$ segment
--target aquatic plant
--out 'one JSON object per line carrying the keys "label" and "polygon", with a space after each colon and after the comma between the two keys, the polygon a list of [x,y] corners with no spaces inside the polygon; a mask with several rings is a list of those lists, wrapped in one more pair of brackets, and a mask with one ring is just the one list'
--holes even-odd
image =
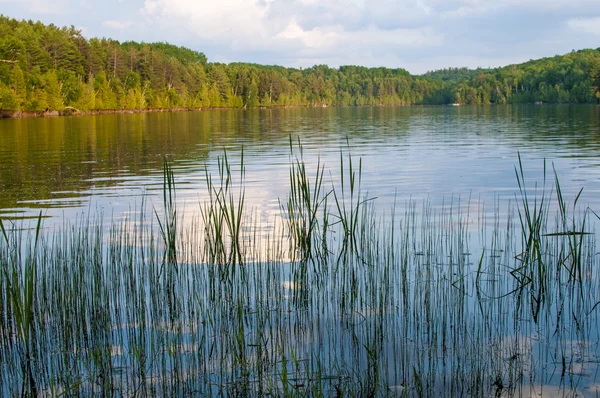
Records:
{"label": "aquatic plant", "polygon": [[[546,392],[597,395],[600,267],[587,210],[579,210],[580,192],[569,206],[554,171],[555,219],[545,179],[541,190],[525,185],[525,168],[520,158],[516,170],[519,206],[505,219],[486,224],[457,198],[436,209],[427,201],[420,205],[409,201],[402,215],[395,206],[387,213],[376,212],[376,201],[361,191],[361,169],[346,152],[340,155],[340,170],[327,179],[327,168],[318,160],[311,175],[301,143],[290,142],[290,192],[280,203],[281,215],[270,225],[262,227],[245,202],[245,166],[242,154],[234,163],[226,152],[218,160],[215,175],[205,168],[206,195],[200,199],[198,214],[182,214],[176,195],[177,178],[167,161],[164,166],[162,203],[149,218],[144,204],[131,216],[105,227],[103,215],[87,215],[47,231],[40,216],[34,229],[1,223],[2,237],[0,244],[0,394],[9,395],[278,396],[511,396]],[[470,236],[474,219],[478,226],[479,243]]]}

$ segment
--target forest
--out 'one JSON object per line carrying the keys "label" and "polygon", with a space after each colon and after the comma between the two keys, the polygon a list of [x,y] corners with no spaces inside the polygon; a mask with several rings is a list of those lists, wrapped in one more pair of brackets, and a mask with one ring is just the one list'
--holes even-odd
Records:
{"label": "forest", "polygon": [[596,103],[600,101],[600,49],[588,49],[557,56],[491,69],[449,68],[413,76],[405,69],[371,68],[359,66],[343,66],[336,68],[320,65],[302,69],[242,63],[210,63],[204,53],[165,43],[121,42],[104,38],[85,39],[75,27],[58,27],[52,24],[14,19],[0,15],[0,113],[7,117],[28,113],[58,112],[66,114],[92,111],[115,110],[278,107],[297,106],[353,106],[538,103]]}

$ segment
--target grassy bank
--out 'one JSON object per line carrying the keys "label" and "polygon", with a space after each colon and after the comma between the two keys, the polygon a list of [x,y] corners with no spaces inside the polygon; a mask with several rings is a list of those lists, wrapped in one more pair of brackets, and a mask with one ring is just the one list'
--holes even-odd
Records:
{"label": "grassy bank", "polygon": [[[300,144],[290,143],[289,195],[280,199],[281,217],[272,225],[262,225],[246,206],[243,156],[233,164],[226,154],[218,160],[217,173],[206,172],[206,194],[195,212],[177,208],[176,177],[165,163],[163,207],[153,210],[142,204],[135,216],[105,228],[102,214],[85,216],[49,231],[39,224],[33,229],[2,223],[0,298],[0,387],[2,395],[312,396],[521,396],[582,393],[594,396],[598,393],[600,270],[591,226],[594,215],[578,206],[576,197],[567,203],[553,174],[533,186],[519,160],[516,170],[516,202],[507,220],[497,217],[491,227],[460,202],[436,210],[427,203],[412,203],[401,215],[393,208],[380,217],[376,200],[361,190],[361,162],[340,152],[340,180],[330,181],[326,164],[307,171]],[[476,235],[471,232],[473,222],[479,226]]]}

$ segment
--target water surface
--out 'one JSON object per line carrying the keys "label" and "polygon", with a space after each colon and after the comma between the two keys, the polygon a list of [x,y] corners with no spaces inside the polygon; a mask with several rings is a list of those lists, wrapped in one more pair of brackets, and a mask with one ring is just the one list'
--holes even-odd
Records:
{"label": "water surface", "polygon": [[[91,116],[48,119],[0,120],[0,217],[11,219],[35,217],[41,211],[47,217],[39,248],[28,232],[9,224],[7,240],[0,239],[0,264],[16,271],[0,277],[0,326],[0,392],[5,395],[69,390],[82,395],[130,395],[277,396],[298,394],[333,396],[341,391],[357,396],[598,396],[600,367],[600,266],[594,235],[547,234],[570,228],[583,228],[583,214],[568,207],[568,216],[558,221],[549,210],[537,234],[522,233],[515,206],[524,214],[515,174],[520,153],[528,195],[552,195],[555,169],[565,198],[570,204],[583,186],[579,209],[600,209],[599,179],[600,108],[592,106],[428,107],[301,109]],[[323,164],[323,197],[331,189],[356,205],[358,196],[349,195],[349,167],[362,170],[361,198],[373,198],[349,218],[358,220],[346,235],[331,193],[328,197],[329,212],[319,211],[315,230],[294,240],[294,220],[302,220],[304,201],[288,212],[280,210],[290,194],[290,165],[302,156],[312,177]],[[32,326],[20,329],[14,303],[27,296],[11,289],[26,287],[22,276],[34,269]],[[177,218],[162,209],[165,158],[175,171]],[[236,206],[242,174],[245,182],[245,217],[239,237],[224,220]],[[224,206],[214,198],[219,192],[218,166],[226,152],[235,186],[219,200],[234,198]],[[176,219],[177,232],[168,237],[159,230]],[[208,172],[216,185],[211,202],[205,185]],[[138,211],[144,201],[157,211],[146,218]],[[585,231],[595,232],[595,216],[588,214]],[[73,223],[83,213],[103,217]],[[114,223],[128,216],[130,223]]]}
{"label": "water surface", "polygon": [[584,186],[583,200],[593,208],[600,209],[600,157],[600,108],[593,106],[405,107],[250,110],[81,116],[75,117],[0,120],[0,211],[8,218],[32,217],[42,209],[45,216],[57,218],[90,209],[100,209],[116,217],[141,201],[141,195],[154,195],[161,187],[164,158],[173,164],[179,185],[178,199],[184,202],[196,202],[203,195],[205,167],[213,167],[225,149],[232,164],[238,164],[243,150],[246,169],[247,203],[258,211],[267,213],[278,211],[278,199],[288,194],[289,138],[301,141],[309,168],[320,160],[327,169],[326,182],[331,185],[339,178],[340,150],[351,154],[355,160],[362,159],[363,189],[377,199],[378,207],[387,208],[394,202],[429,199],[437,204],[459,197],[486,204],[491,211],[494,203],[512,200],[517,187],[514,171],[520,153],[530,182],[541,182],[545,158],[549,169],[555,166],[567,199]]}

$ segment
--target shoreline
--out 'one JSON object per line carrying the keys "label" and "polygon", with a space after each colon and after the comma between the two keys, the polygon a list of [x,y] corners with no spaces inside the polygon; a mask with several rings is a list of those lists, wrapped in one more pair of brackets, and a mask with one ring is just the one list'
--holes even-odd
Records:
{"label": "shoreline", "polygon": [[[322,108],[353,108],[376,107],[387,107],[440,106],[457,106],[452,104],[391,104],[355,105],[329,105],[324,104],[320,105],[285,105],[267,106],[245,107],[240,108],[236,107],[188,107],[166,108],[123,109],[114,109],[81,111],[71,107],[61,111],[46,111],[38,112],[16,111],[0,111],[0,119],[50,118],[52,117],[75,116],[99,115],[110,114],[130,114],[153,113],[186,112],[208,111],[243,110],[252,110],[257,109],[261,110],[272,109]],[[460,106],[471,106],[462,103]],[[488,104],[492,106],[497,104]]]}
{"label": "shoreline", "polygon": [[[496,103],[475,105],[465,104],[391,104],[355,105],[287,105],[267,106],[245,107],[240,108],[234,107],[187,107],[165,108],[125,109],[113,109],[82,111],[71,107],[61,111],[44,111],[38,112],[16,111],[4,111],[0,110],[0,119],[50,118],[52,117],[75,116],[100,115],[109,114],[130,114],[153,113],[188,112],[208,111],[244,110],[250,110],[257,109],[261,110],[272,109],[322,108],[352,108],[375,107],[406,107],[421,106],[446,107],[479,106],[514,105],[546,105],[546,103],[539,103],[516,104],[494,104]],[[589,104],[574,104],[564,103],[559,105],[591,105]]]}
{"label": "shoreline", "polygon": [[[339,107],[330,105],[306,105],[290,106],[280,105],[278,106],[269,106],[247,107],[240,108],[234,107],[188,107],[166,108],[123,109],[113,109],[97,110],[81,111],[75,108],[71,108],[60,111],[44,111],[38,112],[16,111],[0,111],[0,119],[13,119],[36,118],[51,117],[74,116],[100,115],[109,114],[130,114],[153,113],[186,112],[206,111],[223,110],[221,111],[238,109],[242,110],[255,109],[281,109],[304,108],[318,108]],[[388,105],[391,106],[410,106],[408,105]],[[371,106],[389,106],[387,105],[368,105]]]}

